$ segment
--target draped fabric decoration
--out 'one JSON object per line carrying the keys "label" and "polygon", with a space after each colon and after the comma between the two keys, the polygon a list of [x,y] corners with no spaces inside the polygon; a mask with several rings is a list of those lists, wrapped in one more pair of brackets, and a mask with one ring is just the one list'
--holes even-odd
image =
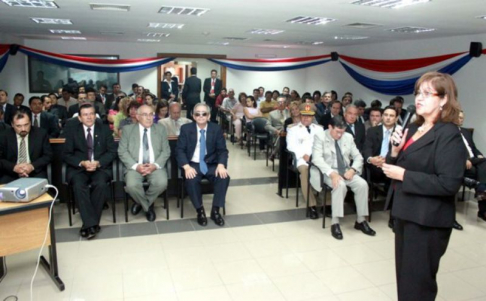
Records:
{"label": "draped fabric decoration", "polygon": [[413,93],[415,83],[420,76],[429,71],[437,71],[450,74],[453,74],[464,66],[472,58],[468,52],[461,52],[452,54],[415,59],[395,60],[373,60],[350,57],[344,55],[340,55],[340,63],[352,78],[364,86],[374,91],[388,95],[405,95]]}
{"label": "draped fabric decoration", "polygon": [[73,68],[92,71],[116,73],[117,72],[126,72],[137,71],[160,66],[173,60],[176,58],[149,58],[127,59],[121,59],[115,60],[91,58],[87,57],[68,55],[52,53],[23,46],[19,46],[19,51],[25,54],[47,62]]}
{"label": "draped fabric decoration", "polygon": [[301,57],[297,58],[257,59],[209,59],[210,61],[229,68],[246,71],[282,71],[293,70],[315,66],[327,63],[327,62],[331,61],[331,55],[320,55],[322,56]]}
{"label": "draped fabric decoration", "polygon": [[9,53],[10,45],[8,45],[2,44],[4,45],[0,45],[0,72],[2,71],[8,59],[9,55]]}

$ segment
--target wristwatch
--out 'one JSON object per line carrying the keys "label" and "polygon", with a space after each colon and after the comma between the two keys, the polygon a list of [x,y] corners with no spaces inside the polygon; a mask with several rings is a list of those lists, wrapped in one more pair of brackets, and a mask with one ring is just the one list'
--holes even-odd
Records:
{"label": "wristwatch", "polygon": [[373,157],[368,157],[366,161],[368,164],[371,164],[371,158]]}

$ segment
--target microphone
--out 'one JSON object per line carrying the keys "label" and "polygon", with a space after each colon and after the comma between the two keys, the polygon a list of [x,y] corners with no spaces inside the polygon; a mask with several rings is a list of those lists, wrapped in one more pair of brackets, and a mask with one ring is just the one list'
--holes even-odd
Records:
{"label": "microphone", "polygon": [[[406,112],[407,112],[403,120],[402,125],[403,130],[407,127],[411,119],[415,113],[416,109],[415,105],[409,105],[407,108]],[[392,142],[393,146],[398,146],[399,144],[395,142]]]}

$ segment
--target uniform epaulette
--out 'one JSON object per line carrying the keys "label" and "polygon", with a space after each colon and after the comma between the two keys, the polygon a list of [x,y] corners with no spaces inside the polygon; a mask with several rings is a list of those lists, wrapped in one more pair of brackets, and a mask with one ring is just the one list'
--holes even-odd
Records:
{"label": "uniform epaulette", "polygon": [[295,126],[297,124],[291,124],[287,126],[287,129],[289,129]]}

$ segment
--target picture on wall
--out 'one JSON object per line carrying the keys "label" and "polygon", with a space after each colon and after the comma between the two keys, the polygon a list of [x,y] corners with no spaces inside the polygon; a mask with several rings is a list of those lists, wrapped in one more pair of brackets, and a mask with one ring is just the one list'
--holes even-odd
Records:
{"label": "picture on wall", "polygon": [[[29,93],[45,93],[58,92],[58,89],[66,87],[75,93],[81,85],[87,88],[93,88],[97,91],[103,84],[107,86],[109,92],[111,92],[112,84],[119,82],[119,73],[111,73],[90,71],[67,67],[43,61],[29,56],[28,58],[29,82]],[[109,59],[114,60],[119,59],[119,55],[87,55],[83,54],[78,56],[90,57],[104,59]]]}

